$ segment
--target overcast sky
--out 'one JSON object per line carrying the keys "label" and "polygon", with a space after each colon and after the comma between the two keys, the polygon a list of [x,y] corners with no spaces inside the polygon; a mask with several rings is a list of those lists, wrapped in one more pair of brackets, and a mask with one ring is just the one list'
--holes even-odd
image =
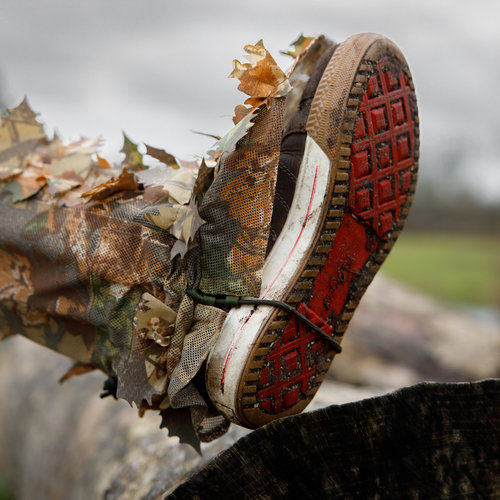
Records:
{"label": "overcast sky", "polygon": [[499,51],[500,47],[500,2],[496,0],[471,2],[455,0],[382,0],[302,0],[202,1],[142,0],[0,0],[0,100],[9,107],[16,106],[25,94],[48,126],[55,126],[65,137],[101,136],[107,139],[103,153],[112,158],[121,146],[120,130],[124,129],[132,139],[163,148],[184,158],[205,152],[212,140],[192,134],[191,129],[222,135],[231,127],[230,117],[234,106],[242,101],[235,80],[227,79],[233,58],[241,58],[244,45],[261,39],[285,68],[289,61],[278,53],[300,34],[324,33],[339,42],[357,32],[374,31],[390,37],[403,49],[412,70],[419,100],[422,135],[422,177],[433,178],[433,173],[452,168],[453,178],[471,185],[478,197],[500,202],[500,106],[497,88],[500,77]]}

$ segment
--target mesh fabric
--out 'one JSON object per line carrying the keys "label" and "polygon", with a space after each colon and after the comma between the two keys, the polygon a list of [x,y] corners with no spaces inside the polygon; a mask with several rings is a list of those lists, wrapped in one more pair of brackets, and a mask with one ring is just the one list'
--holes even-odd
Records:
{"label": "mesh fabric", "polygon": [[202,250],[201,269],[202,275],[200,287],[207,294],[227,294],[259,296],[262,273],[271,220],[280,147],[285,98],[272,99],[269,108],[263,108],[257,116],[251,129],[237,144],[236,149],[224,157],[219,172],[204,197],[200,210],[200,215],[206,222],[200,229]]}
{"label": "mesh fabric", "polygon": [[216,340],[226,316],[225,312],[219,308],[198,304],[194,310],[194,316],[189,332],[184,338],[182,353],[180,360],[176,365],[171,377],[168,391],[171,407],[178,408],[195,404],[195,401],[190,402],[188,393],[182,392],[198,371],[206,358],[211,348]]}

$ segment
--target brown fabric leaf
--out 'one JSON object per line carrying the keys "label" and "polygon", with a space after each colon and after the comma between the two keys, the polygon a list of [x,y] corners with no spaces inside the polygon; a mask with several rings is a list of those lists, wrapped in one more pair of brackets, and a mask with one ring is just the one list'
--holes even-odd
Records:
{"label": "brown fabric leaf", "polygon": [[247,107],[242,104],[240,104],[235,107],[234,112],[233,121],[236,125],[237,124],[242,120],[251,112],[253,108],[249,107]]}
{"label": "brown fabric leaf", "polygon": [[118,192],[134,191],[140,188],[136,177],[133,173],[129,172],[127,167],[124,167],[118,178],[113,177],[107,181],[84,193],[80,196],[96,200],[103,200]]}
{"label": "brown fabric leaf", "polygon": [[145,144],[146,150],[148,155],[149,155],[170,167],[174,169],[179,169],[179,165],[178,165],[174,156],[168,153],[162,149],[156,148]]}
{"label": "brown fabric leaf", "polygon": [[240,79],[240,83],[238,89],[251,97],[265,98],[277,93],[280,86],[285,82],[287,78],[285,74],[279,67],[268,51],[259,41],[257,45],[246,45],[244,48],[248,55],[244,56],[250,61],[247,63],[242,63],[237,60],[233,60],[233,72],[228,76]]}
{"label": "brown fabric leaf", "polygon": [[201,164],[198,170],[198,174],[193,188],[193,197],[199,205],[202,200],[204,194],[212,183],[214,176],[214,167],[208,167],[203,158]]}
{"label": "brown fabric leaf", "polygon": [[96,366],[86,363],[78,362],[72,365],[72,366],[59,380],[60,384],[65,382],[74,376],[79,376],[90,372],[96,369]]}
{"label": "brown fabric leaf", "polygon": [[238,123],[249,111],[267,101],[272,97],[281,97],[287,94],[291,89],[286,75],[281,69],[260,40],[256,45],[247,45],[243,48],[247,53],[246,58],[249,62],[244,64],[237,60],[233,60],[233,70],[229,77],[238,78],[240,82],[238,89],[251,97],[244,102],[251,107],[247,108],[240,105],[236,107],[233,119],[234,123]]}
{"label": "brown fabric leaf", "polygon": [[101,168],[107,169],[111,169],[112,168],[108,161],[104,158],[97,154],[97,165]]}
{"label": "brown fabric leaf", "polygon": [[191,130],[192,133],[205,136],[210,137],[216,140],[220,140],[221,138],[221,136],[216,135],[204,132],[193,130]]}

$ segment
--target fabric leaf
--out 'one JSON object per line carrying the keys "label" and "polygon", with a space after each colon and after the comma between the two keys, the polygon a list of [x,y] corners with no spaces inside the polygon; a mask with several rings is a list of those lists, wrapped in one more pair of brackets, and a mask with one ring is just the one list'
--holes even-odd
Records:
{"label": "fabric leaf", "polygon": [[125,353],[120,357],[114,360],[112,366],[118,380],[117,397],[126,400],[131,406],[134,402],[138,408],[144,399],[151,406],[153,395],[160,393],[149,384],[146,368],[144,356],[133,351],[127,356]]}
{"label": "fabric leaf", "polygon": [[97,154],[97,163],[100,168],[109,169],[111,169],[112,168],[108,161],[104,158]]}
{"label": "fabric leaf", "polygon": [[123,136],[124,142],[121,150],[119,151],[125,154],[125,158],[123,162],[128,168],[132,171],[147,169],[148,167],[143,164],[143,156],[138,150],[138,145],[131,141],[131,139],[123,131]]}
{"label": "fabric leaf", "polygon": [[146,150],[148,155],[149,155],[170,167],[177,170],[179,167],[174,156],[168,153],[162,149],[156,148],[145,144]]}
{"label": "fabric leaf", "polygon": [[79,376],[90,372],[95,370],[97,366],[87,363],[78,362],[72,365],[72,366],[59,380],[60,384],[65,382],[74,376]]}
{"label": "fabric leaf", "polygon": [[134,323],[135,335],[141,334],[145,338],[152,340],[163,347],[167,347],[170,343],[170,338],[173,333],[177,314],[175,311],[146,291],[141,297],[141,303],[136,312],[134,319]]}
{"label": "fabric leaf", "polygon": [[198,204],[201,204],[202,199],[204,194],[208,189],[212,182],[214,178],[214,167],[208,167],[203,158],[200,166],[195,183],[193,189],[193,199],[195,199]]}
{"label": "fabric leaf", "polygon": [[[247,45],[243,48],[247,53],[246,58],[249,62],[244,64],[237,60],[233,60],[233,70],[229,77],[237,78],[241,81],[237,88],[249,96],[245,103],[251,106],[248,111],[268,101],[269,98],[285,96],[291,89],[286,75],[281,69],[260,40],[256,45]],[[233,121],[238,124],[244,114],[244,109],[241,105],[237,107]]]}
{"label": "fabric leaf", "polygon": [[37,194],[46,184],[46,179],[37,175],[32,172],[23,172],[22,174],[7,182],[3,189],[8,192],[12,193],[12,201],[17,202],[25,200]]}
{"label": "fabric leaf", "polygon": [[191,445],[201,456],[201,448],[200,441],[192,423],[190,407],[183,407],[185,408],[175,409],[169,408],[163,409],[160,413],[162,420],[159,428],[167,428],[169,437],[178,436],[181,443],[185,443]]}
{"label": "fabric leaf", "polygon": [[48,189],[49,194],[54,195],[59,195],[59,196],[63,195],[81,184],[79,182],[65,179],[62,179],[48,176],[46,177]]}
{"label": "fabric leaf", "polygon": [[293,58],[299,57],[308,47],[314,38],[312,37],[304,37],[302,33],[295,41],[290,44],[290,47],[294,47],[286,51],[280,51],[281,54],[287,55]]}
{"label": "fabric leaf", "polygon": [[5,182],[11,180],[21,174],[23,170],[21,168],[15,167],[4,166],[0,166],[0,182]]}
{"label": "fabric leaf", "polygon": [[181,240],[176,240],[176,241],[172,247],[171,251],[171,255],[172,261],[178,254],[183,259],[188,250],[186,243]]}
{"label": "fabric leaf", "polygon": [[193,133],[199,135],[206,136],[212,138],[216,140],[220,140],[221,138],[221,136],[216,135],[204,132],[193,130],[190,131]]}
{"label": "fabric leaf", "polygon": [[103,200],[118,192],[131,191],[137,190],[139,187],[137,179],[133,173],[129,172],[127,167],[124,167],[118,178],[113,177],[107,181],[84,193],[80,196],[96,200]]}
{"label": "fabric leaf", "polygon": [[245,107],[245,112],[238,120],[233,128],[220,140],[214,144],[213,149],[208,153],[212,158],[216,158],[222,154],[232,152],[237,142],[247,134],[250,128],[254,125],[254,121],[253,121],[257,114],[257,108],[250,111]]}
{"label": "fabric leaf", "polygon": [[191,198],[192,191],[196,178],[196,171],[184,168],[176,170],[171,169],[161,165],[159,165],[146,171],[138,172],[137,177],[138,181],[146,187],[154,187],[161,188],[162,191],[171,198],[171,203],[184,205],[188,204]]}

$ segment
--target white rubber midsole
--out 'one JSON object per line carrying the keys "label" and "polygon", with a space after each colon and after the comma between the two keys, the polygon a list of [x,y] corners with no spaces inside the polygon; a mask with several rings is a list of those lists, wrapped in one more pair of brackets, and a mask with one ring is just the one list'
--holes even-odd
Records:
{"label": "white rubber midsole", "polygon": [[[304,256],[308,254],[323,221],[321,216],[331,174],[330,161],[314,140],[308,135],[306,140],[304,154],[298,176],[294,198],[285,225],[264,265],[261,298],[281,300],[289,288],[291,280],[295,278],[298,270],[302,268]],[[266,325],[275,308],[268,306],[244,306],[230,310],[215,345],[208,358],[207,386],[210,397],[219,410],[232,420],[238,420],[234,412],[241,375],[251,351],[260,336],[262,327]]]}

